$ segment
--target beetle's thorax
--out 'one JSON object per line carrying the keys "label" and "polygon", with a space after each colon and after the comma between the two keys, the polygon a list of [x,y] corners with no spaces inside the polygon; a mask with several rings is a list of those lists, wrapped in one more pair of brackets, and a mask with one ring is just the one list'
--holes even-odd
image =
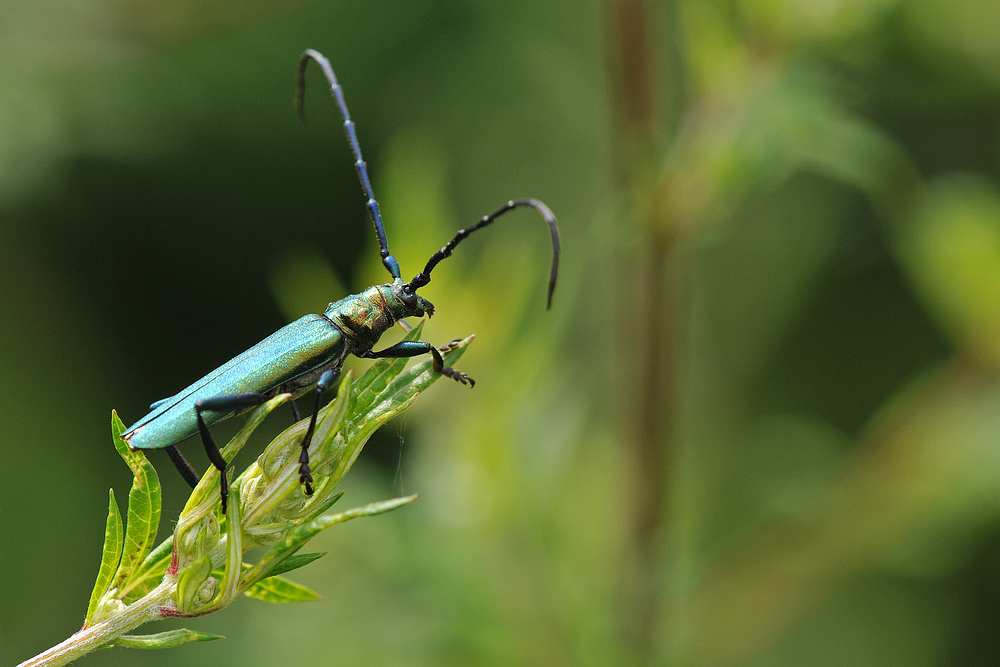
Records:
{"label": "beetle's thorax", "polygon": [[383,334],[404,317],[423,316],[423,310],[407,306],[400,297],[402,281],[393,283],[371,286],[360,294],[352,295],[330,304],[324,315],[340,329],[348,340],[353,352],[369,350],[376,344]]}

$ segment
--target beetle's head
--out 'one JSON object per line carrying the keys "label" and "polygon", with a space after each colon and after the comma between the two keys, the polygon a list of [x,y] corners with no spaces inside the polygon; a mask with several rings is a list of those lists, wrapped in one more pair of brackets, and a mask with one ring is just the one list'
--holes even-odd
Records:
{"label": "beetle's head", "polygon": [[434,315],[434,307],[432,303],[420,296],[416,294],[416,288],[410,283],[406,283],[398,280],[391,284],[393,291],[396,297],[411,311],[409,316],[418,317],[423,317],[426,313],[429,317]]}

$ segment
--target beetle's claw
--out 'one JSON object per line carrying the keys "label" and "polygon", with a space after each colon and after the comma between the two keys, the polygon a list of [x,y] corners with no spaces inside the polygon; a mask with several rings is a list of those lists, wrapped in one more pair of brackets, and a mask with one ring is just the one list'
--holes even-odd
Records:
{"label": "beetle's claw", "polygon": [[308,464],[303,464],[300,468],[299,472],[300,474],[300,482],[305,488],[305,494],[310,496],[313,495],[314,491],[312,486],[313,478]]}

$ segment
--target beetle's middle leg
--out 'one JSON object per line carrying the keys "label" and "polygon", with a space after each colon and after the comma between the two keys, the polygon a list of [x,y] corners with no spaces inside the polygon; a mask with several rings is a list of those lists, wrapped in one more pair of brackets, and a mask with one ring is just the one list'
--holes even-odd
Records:
{"label": "beetle's middle leg", "polygon": [[226,473],[226,463],[202,416],[202,412],[209,411],[224,413],[237,412],[261,405],[269,399],[266,395],[254,392],[204,398],[195,402],[195,408],[199,432],[207,455],[212,464],[220,472],[220,487],[223,515],[227,511],[228,481]]}
{"label": "beetle's middle leg", "polygon": [[[438,348],[429,343],[421,341],[402,341],[378,352],[370,350],[362,356],[366,358],[398,358],[411,357],[430,353],[433,359],[432,366],[434,370],[463,384],[467,384],[471,387],[475,385],[475,381],[466,374],[444,365],[443,359]],[[451,349],[458,343],[453,340],[450,344],[439,349],[446,352]]]}
{"label": "beetle's middle leg", "polygon": [[323,372],[315,386],[315,399],[314,406],[307,431],[301,442],[301,450],[299,460],[300,465],[299,472],[300,482],[305,488],[306,495],[313,495],[312,480],[308,451],[315,429],[323,392],[336,384],[341,372],[340,367]]}
{"label": "beetle's middle leg", "polygon": [[165,448],[166,453],[182,477],[192,488],[196,487],[201,478],[175,445],[172,445]]}

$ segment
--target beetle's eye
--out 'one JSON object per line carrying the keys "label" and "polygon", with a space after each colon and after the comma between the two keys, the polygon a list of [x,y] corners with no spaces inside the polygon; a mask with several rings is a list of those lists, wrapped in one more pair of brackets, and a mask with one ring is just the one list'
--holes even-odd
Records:
{"label": "beetle's eye", "polygon": [[410,284],[404,284],[397,293],[401,301],[410,309],[417,309],[418,298]]}

